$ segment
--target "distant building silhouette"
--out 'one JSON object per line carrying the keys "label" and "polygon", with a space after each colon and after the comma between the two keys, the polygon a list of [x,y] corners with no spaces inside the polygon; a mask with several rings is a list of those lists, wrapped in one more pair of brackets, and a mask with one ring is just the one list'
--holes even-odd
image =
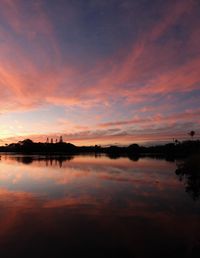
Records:
{"label": "distant building silhouette", "polygon": [[53,144],[53,138],[51,138],[51,144]]}
{"label": "distant building silhouette", "polygon": [[47,136],[46,143],[49,143],[49,138]]}

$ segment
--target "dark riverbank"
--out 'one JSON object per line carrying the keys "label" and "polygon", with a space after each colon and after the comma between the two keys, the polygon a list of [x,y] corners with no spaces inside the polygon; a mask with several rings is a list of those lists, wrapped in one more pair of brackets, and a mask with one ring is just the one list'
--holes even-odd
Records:
{"label": "dark riverbank", "polygon": [[164,145],[148,146],[150,147],[140,146],[137,144],[132,144],[126,147],[113,146],[107,147],[102,147],[97,145],[93,146],[76,146],[70,143],[61,142],[55,143],[36,143],[26,138],[26,140],[0,147],[0,152],[14,152],[27,154],[31,153],[49,154],[47,155],[58,154],[68,154],[93,153],[98,154],[103,153],[107,154],[110,158],[115,158],[123,156],[128,156],[134,158],[132,159],[137,159],[137,157],[145,156],[160,157],[171,159],[176,158],[184,158],[196,153],[200,153],[200,140],[190,141],[185,141],[177,143],[169,143]]}
{"label": "dark riverbank", "polygon": [[179,180],[184,182],[186,188],[186,192],[191,196],[193,200],[198,200],[200,196],[200,153],[192,155],[189,157],[188,157],[183,161],[177,164],[177,168],[175,173],[176,173],[179,178]]}

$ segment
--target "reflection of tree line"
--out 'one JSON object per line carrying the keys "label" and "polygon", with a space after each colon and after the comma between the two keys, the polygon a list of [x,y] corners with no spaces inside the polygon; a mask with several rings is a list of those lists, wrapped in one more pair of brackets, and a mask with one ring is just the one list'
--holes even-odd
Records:
{"label": "reflection of tree line", "polygon": [[185,160],[185,161],[178,164],[177,167],[176,173],[179,178],[180,181],[184,181],[185,185],[186,192],[194,199],[192,200],[198,200],[200,196],[200,154],[195,154],[197,155],[193,155]]}
{"label": "reflection of tree line", "polygon": [[74,157],[69,157],[69,156],[67,157],[60,157],[54,158],[50,157],[49,159],[45,159],[45,162],[47,167],[49,166],[53,166],[53,165],[57,166],[62,167],[63,163],[67,161],[71,161],[73,158]]}
{"label": "reflection of tree line", "polygon": [[[175,172],[179,178],[180,181],[184,181],[186,190],[187,193],[195,200],[199,199],[200,195],[200,154],[197,154],[192,156],[188,158],[183,162],[177,164],[177,168]],[[46,156],[42,157],[26,156],[16,156],[18,157],[13,156],[14,159],[24,164],[30,164],[35,161],[44,161],[47,167],[48,166],[57,166],[62,167],[63,163],[63,162],[70,161],[75,157],[71,156]],[[138,155],[129,156],[125,155],[123,157],[127,157],[131,160],[133,161],[137,161],[142,157]],[[109,154],[107,156],[112,159],[118,159],[118,158],[122,157],[121,155]],[[93,157],[97,158],[102,156],[98,154]],[[155,158],[160,159],[162,159],[162,156],[160,157],[155,156]]]}
{"label": "reflection of tree line", "polygon": [[70,161],[75,157],[71,156],[47,156],[43,157],[25,156],[16,156],[18,157],[13,156],[12,158],[19,162],[23,163],[24,164],[28,165],[34,162],[35,161],[41,161],[45,162],[46,166],[53,166],[53,165],[57,166],[62,167],[63,163],[63,162]]}
{"label": "reflection of tree line", "polygon": [[36,158],[32,156],[27,156],[15,157],[16,160],[25,164],[31,164],[35,159],[45,161],[46,166],[50,166],[57,165],[62,167],[64,161],[69,161],[74,157],[70,155],[81,154],[93,154],[97,158],[103,154],[112,159],[115,159],[123,157],[127,157],[133,161],[137,161],[141,158],[146,157],[150,157],[158,159],[165,159],[168,161],[173,161],[178,158],[191,156],[193,154],[194,156],[183,163],[179,164],[176,173],[179,177],[180,180],[184,180],[186,184],[186,190],[192,197],[195,200],[200,197],[200,154],[195,156],[195,154],[200,153],[200,140],[192,140],[196,132],[192,131],[188,134],[191,136],[191,140],[182,142],[175,140],[171,143],[163,145],[149,146],[150,147],[140,146],[137,144],[132,144],[126,147],[112,146],[106,147],[96,146],[88,146],[78,147],[72,144],[63,142],[62,136],[55,144],[51,139],[49,144],[49,139],[44,143],[35,143],[28,139],[15,143],[0,147],[0,152],[8,152],[29,154],[46,155],[42,158]]}
{"label": "reflection of tree line", "polygon": [[[10,156],[4,155],[4,159],[6,160],[7,158],[15,160],[18,162],[28,165],[34,162],[35,161],[44,161],[46,165],[46,166],[59,165],[61,168],[64,161],[70,161],[74,159],[75,155],[73,157],[72,155],[68,156],[64,156],[64,155],[59,156],[51,155],[42,157],[35,155],[29,156],[23,155],[25,156],[14,156],[16,155]],[[109,153],[105,156],[109,158],[110,159],[114,159],[112,160],[123,158],[127,158],[132,161],[136,162],[143,158],[147,157],[149,156],[143,155],[136,155],[138,154],[129,155],[125,154],[123,155],[121,154]],[[174,159],[169,159],[165,158],[162,156],[155,155],[154,157],[152,154],[151,158],[161,160],[166,159],[164,160],[174,162]],[[100,158],[105,155],[103,154],[97,153],[93,154],[84,154],[88,157]]]}

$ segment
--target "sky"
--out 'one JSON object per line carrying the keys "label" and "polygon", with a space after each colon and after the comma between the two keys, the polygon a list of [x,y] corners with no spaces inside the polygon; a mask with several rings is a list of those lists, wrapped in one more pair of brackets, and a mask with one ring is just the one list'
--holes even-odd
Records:
{"label": "sky", "polygon": [[194,0],[45,0],[0,0],[0,145],[29,138],[35,141],[46,141],[47,137],[55,139],[62,135],[65,141],[78,145],[91,145],[95,144],[106,145],[116,144],[125,145],[132,143],[146,144],[164,142],[170,142],[174,137],[180,140],[189,139],[188,131],[194,130],[198,139],[200,132],[200,0]]}

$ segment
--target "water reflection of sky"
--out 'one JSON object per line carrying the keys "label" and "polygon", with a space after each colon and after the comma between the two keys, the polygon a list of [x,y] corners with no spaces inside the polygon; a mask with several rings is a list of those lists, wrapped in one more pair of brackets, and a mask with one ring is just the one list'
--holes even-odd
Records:
{"label": "water reflection of sky", "polygon": [[[140,253],[141,257],[146,257],[148,250],[159,257],[162,252],[152,241],[160,243],[161,247],[171,252],[178,252],[184,248],[190,253],[196,246],[200,240],[200,225],[199,221],[200,209],[199,202],[195,202],[185,193],[183,184],[177,178],[174,172],[176,168],[175,163],[162,160],[156,160],[147,158],[134,162],[126,158],[112,160],[106,157],[77,156],[70,160],[62,161],[62,168],[55,160],[51,162],[43,159],[35,159],[30,163],[22,163],[19,158],[11,156],[2,156],[0,164],[0,205],[1,211],[0,224],[1,228],[0,239],[6,239],[10,241],[20,234],[36,234],[35,230],[41,234],[48,230],[53,239],[56,234],[62,239],[60,245],[63,240],[62,236],[70,233],[84,239],[82,230],[87,226],[87,238],[99,245],[101,243],[103,248],[108,248],[106,243],[102,244],[99,238],[99,234],[106,239],[112,239],[110,251],[115,250],[115,245],[124,247],[131,255]],[[140,245],[147,246],[146,252],[138,249]],[[28,229],[24,229],[24,220],[28,225]],[[84,248],[78,240],[77,246]],[[42,227],[38,229],[38,223],[42,223]],[[59,220],[59,226],[54,225]],[[69,249],[75,245],[69,244]],[[180,250],[175,249],[179,245]],[[42,241],[47,238],[42,237]],[[65,231],[70,228],[68,233]],[[61,220],[63,228],[60,224]]]}

